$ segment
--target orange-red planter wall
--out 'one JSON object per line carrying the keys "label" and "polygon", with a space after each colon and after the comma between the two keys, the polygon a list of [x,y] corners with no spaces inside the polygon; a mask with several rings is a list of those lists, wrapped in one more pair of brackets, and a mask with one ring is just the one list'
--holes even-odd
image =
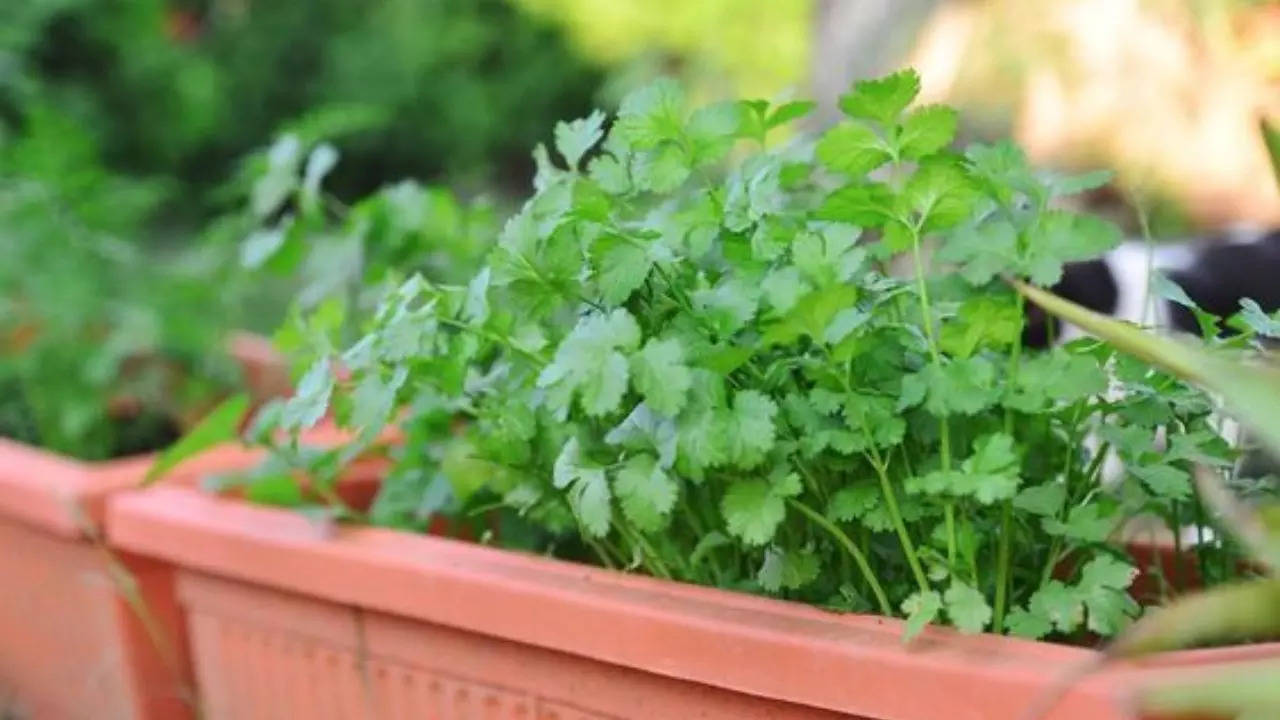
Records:
{"label": "orange-red planter wall", "polygon": [[[101,537],[103,506],[109,494],[139,482],[151,461],[150,457],[90,465],[0,439],[0,708],[22,718],[109,718],[158,720],[190,717],[191,695],[180,612],[175,601],[172,568],[156,561],[107,550]],[[205,469],[232,469],[249,463],[247,454],[227,447],[201,458],[198,464]],[[146,607],[147,619],[144,623],[134,609]]]}
{"label": "orange-red planter wall", "polygon": [[[186,611],[196,673],[208,720],[236,720],[244,717],[469,720],[476,718],[544,720],[862,718],[869,720],[1014,720],[1066,671],[1095,657],[1090,651],[986,635],[969,637],[933,627],[908,648],[901,645],[901,623],[877,617],[838,615],[795,604],[621,574],[444,539],[369,528],[321,529],[300,516],[171,487],[154,493],[117,496],[110,506],[112,540],[121,547],[179,566],[179,598]],[[1081,683],[1046,720],[1118,720],[1126,716],[1116,702],[1121,684],[1168,668],[1123,668]],[[1180,656],[1175,662],[1192,670],[1206,658],[1280,656],[1275,645]]]}

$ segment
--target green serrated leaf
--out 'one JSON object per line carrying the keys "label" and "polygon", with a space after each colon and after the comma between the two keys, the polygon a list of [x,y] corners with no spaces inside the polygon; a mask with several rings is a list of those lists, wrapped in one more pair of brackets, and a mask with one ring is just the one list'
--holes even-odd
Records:
{"label": "green serrated leaf", "polygon": [[936,152],[948,146],[955,137],[957,126],[957,112],[950,108],[938,104],[919,108],[910,113],[903,122],[897,140],[899,151],[903,157],[910,159],[918,159]]}
{"label": "green serrated leaf", "polygon": [[765,553],[764,561],[756,576],[762,588],[770,592],[777,592],[783,589],[799,589],[816,579],[820,570],[820,562],[818,556],[810,551],[790,551],[771,546]]}
{"label": "green serrated leaf", "polygon": [[675,142],[682,138],[684,130],[685,104],[684,94],[678,83],[668,78],[662,78],[629,94],[622,100],[613,132],[634,147],[641,149],[652,148],[663,142]]}
{"label": "green serrated leaf", "polygon": [[1005,620],[1005,626],[1009,633],[1013,635],[1030,639],[1040,639],[1052,632],[1054,624],[1046,617],[1019,607],[1011,610]]}
{"label": "green serrated leaf", "polygon": [[649,340],[642,349],[631,357],[631,366],[635,387],[644,397],[649,406],[658,412],[670,416],[676,415],[684,406],[692,380],[680,342],[675,337],[663,340]]}
{"label": "green serrated leaf", "polygon": [[722,501],[721,508],[729,533],[749,545],[763,545],[771,540],[786,514],[785,499],[773,491],[769,483],[762,479],[738,480],[731,484]]}
{"label": "green serrated leaf", "polygon": [[904,643],[908,642],[920,634],[926,626],[936,620],[943,607],[943,600],[941,594],[931,590],[927,592],[917,592],[908,597],[901,605],[901,609],[907,616],[903,639]]}
{"label": "green serrated leaf", "polygon": [[648,252],[638,241],[616,236],[607,236],[597,241],[595,248],[595,260],[600,295],[605,304],[611,307],[621,304],[627,300],[633,292],[643,284],[651,269],[653,264]]}
{"label": "green serrated leaf", "polygon": [[948,616],[953,624],[964,633],[978,633],[985,629],[992,617],[992,610],[982,593],[970,586],[959,582],[954,582],[945,593],[943,598]]}
{"label": "green serrated leaf", "polygon": [[815,148],[815,155],[821,163],[831,170],[845,174],[855,178],[860,178],[891,160],[892,156],[883,140],[869,127],[859,124],[841,124],[825,133]]}
{"label": "green serrated leaf", "polygon": [[1186,500],[1191,498],[1192,488],[1190,475],[1185,471],[1166,464],[1157,465],[1135,466],[1129,468],[1130,472],[1141,480],[1148,489],[1156,496],[1173,500]]}
{"label": "green serrated leaf", "polygon": [[773,309],[781,313],[787,312],[796,304],[797,300],[812,289],[808,282],[804,280],[798,268],[790,265],[770,272],[764,279],[762,283],[762,288],[765,299]]}
{"label": "green serrated leaf", "polygon": [[855,84],[851,92],[839,98],[839,107],[847,115],[854,118],[874,120],[887,124],[894,123],[905,108],[913,101],[920,91],[920,77],[914,69],[905,69],[878,79],[860,81]]}
{"label": "green serrated leaf", "polygon": [[1041,618],[1062,633],[1070,633],[1077,629],[1084,620],[1083,607],[1078,592],[1057,580],[1050,580],[1032,595],[1029,604],[1031,614]]}
{"label": "green serrated leaf", "polygon": [[564,159],[570,170],[576,170],[582,157],[603,137],[603,125],[605,116],[603,112],[596,110],[586,117],[568,122],[558,122],[555,128],[555,136],[556,148]]}
{"label": "green serrated leaf", "polygon": [[1025,488],[1018,493],[1013,500],[1014,507],[1023,511],[1046,517],[1056,516],[1063,506],[1066,498],[1066,489],[1062,483],[1054,482],[1049,482]]}
{"label": "green serrated leaf", "polygon": [[643,532],[659,532],[666,526],[678,495],[677,481],[666,473],[652,456],[643,454],[630,457],[625,464],[617,473],[614,483],[614,489],[623,512],[630,522]]}

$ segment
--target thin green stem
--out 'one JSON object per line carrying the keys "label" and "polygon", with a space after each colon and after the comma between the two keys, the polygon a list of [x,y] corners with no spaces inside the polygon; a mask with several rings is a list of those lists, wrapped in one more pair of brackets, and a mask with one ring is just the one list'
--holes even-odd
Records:
{"label": "thin green stem", "polygon": [[866,557],[842,530],[824,516],[803,503],[792,498],[787,503],[800,512],[821,528],[830,534],[837,543],[842,546],[855,562],[876,598],[882,614],[889,618],[894,615],[893,609],[882,587],[872,571]]}
{"label": "thin green stem", "polygon": [[[922,322],[932,362],[937,369],[941,371],[941,358],[933,327],[932,316],[925,272],[921,255],[919,231],[916,227],[910,225],[912,254],[916,277]],[[956,536],[954,502],[949,500],[944,504],[944,514],[947,539],[947,554],[949,566],[954,568],[956,563]],[[951,468],[951,443],[949,422],[946,417],[940,418],[940,448],[941,470],[947,473]]]}
{"label": "thin green stem", "polygon": [[[914,544],[907,529],[899,508],[886,468],[873,444],[871,450],[873,455],[868,458],[875,470],[879,479],[883,496],[893,524],[915,579],[922,592],[928,592],[930,588],[925,574],[920,563]],[[870,444],[870,436],[864,424],[863,430]]]}
{"label": "thin green stem", "polygon": [[[1001,507],[1000,533],[997,546],[997,558],[996,581],[993,615],[993,631],[998,634],[1002,632],[1007,601],[1010,567],[1012,525],[1011,518],[1012,512],[1011,501],[1006,500]],[[1012,384],[1016,379],[1020,364],[1020,358],[1022,347],[1021,334],[1025,300],[1021,294],[1015,294],[1019,326],[1014,341],[1009,362],[1008,383]],[[1013,409],[1006,405],[1005,414],[1005,432],[1012,437],[1014,426]]]}
{"label": "thin green stem", "polygon": [[516,345],[508,338],[486,330],[479,328],[445,317],[441,317],[436,320],[442,324],[477,336],[508,348],[543,366],[549,363],[549,359],[543,356]]}
{"label": "thin green stem", "polygon": [[1000,537],[998,542],[997,559],[996,583],[993,615],[993,633],[1002,634],[1008,593],[1010,564],[1010,553],[1012,529],[1011,512],[1011,501],[1006,501],[1002,504],[1000,526]]}

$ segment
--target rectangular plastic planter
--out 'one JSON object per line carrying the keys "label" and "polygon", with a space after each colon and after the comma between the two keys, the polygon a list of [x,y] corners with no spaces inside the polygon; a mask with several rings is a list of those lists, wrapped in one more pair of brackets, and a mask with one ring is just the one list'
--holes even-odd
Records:
{"label": "rectangular plastic planter", "polygon": [[[107,548],[102,532],[106,500],[112,493],[137,486],[155,459],[152,454],[94,464],[80,461],[0,438],[0,718],[85,718],[163,720],[191,717],[192,696],[182,619],[175,598],[171,566]],[[245,387],[257,401],[287,392],[288,373],[266,339],[240,332],[231,337],[229,352],[241,367]],[[217,448],[190,461],[165,482],[187,483],[206,474],[248,468],[260,455],[229,446]],[[325,429],[312,440],[326,442],[334,432]]]}
{"label": "rectangular plastic planter", "polygon": [[[865,718],[879,720],[1014,720],[1067,669],[1094,657],[1092,651],[987,635],[968,636],[933,628],[904,648],[900,621],[869,616],[840,615],[789,603],[607,571],[440,538],[369,528],[320,529],[301,516],[177,488],[114,497],[109,512],[112,543],[131,552],[175,565],[205,717],[214,720],[252,717],[467,720],[477,718],[545,720],[636,719]],[[1280,655],[1277,645],[1169,655],[1156,666],[1119,668],[1081,682],[1047,718],[1109,720],[1125,717],[1118,702],[1121,683],[1137,678],[1193,671],[1205,661]]]}

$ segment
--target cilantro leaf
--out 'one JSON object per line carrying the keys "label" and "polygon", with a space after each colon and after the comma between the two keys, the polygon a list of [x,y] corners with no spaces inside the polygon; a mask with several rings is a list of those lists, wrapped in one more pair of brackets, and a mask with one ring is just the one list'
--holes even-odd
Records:
{"label": "cilantro leaf", "polygon": [[1043,524],[1044,530],[1052,535],[1059,535],[1084,542],[1104,542],[1118,524],[1117,512],[1105,511],[1098,503],[1074,507],[1069,513],[1067,521],[1064,523],[1054,518],[1045,518]]}
{"label": "cilantro leaf", "polygon": [[858,298],[858,291],[855,286],[844,284],[837,284],[807,294],[800,298],[783,318],[767,327],[762,340],[766,344],[788,344],[805,335],[820,341],[826,337],[827,331],[834,319],[840,312],[851,308]]}
{"label": "cilantro leaf", "polygon": [[817,215],[818,219],[847,223],[861,227],[881,225],[895,217],[894,195],[887,187],[879,183],[863,183],[847,185],[836,190],[827,196],[818,210]]}
{"label": "cilantro leaf", "polygon": [[828,227],[822,233],[802,232],[795,237],[792,247],[792,254],[794,265],[819,287],[825,287],[834,283],[846,283],[863,264],[866,257],[866,251],[855,247],[857,235],[839,227]]}
{"label": "cilantro leaf", "polygon": [[1016,492],[1020,482],[1018,457],[1014,450],[1014,438],[1004,433],[994,433],[978,438],[973,445],[973,453],[962,464],[963,474],[967,476],[967,491],[980,503],[987,504],[1012,498]]}
{"label": "cilantro leaf", "polygon": [[770,592],[777,592],[783,589],[797,589],[810,583],[819,575],[820,563],[817,555],[810,550],[790,551],[771,546],[765,553],[765,557],[756,577],[762,588]]}
{"label": "cilantro leaf", "polygon": [[1038,515],[1049,517],[1056,516],[1063,506],[1066,498],[1066,489],[1062,483],[1054,482],[1048,482],[1025,488],[1019,492],[1013,500],[1014,507],[1021,510]]}
{"label": "cilantro leaf", "polygon": [[544,368],[537,379],[538,386],[558,390],[556,402],[561,412],[566,410],[565,404],[574,392],[578,394],[583,411],[592,416],[599,416],[616,411],[626,390],[629,376],[627,359],[623,352],[633,350],[639,344],[640,332],[633,317],[624,309],[618,308],[607,314],[593,314],[583,318],[561,344],[552,363]]}
{"label": "cilantro leaf", "polygon": [[1188,500],[1192,494],[1191,476],[1185,471],[1166,464],[1130,466],[1129,471],[1143,482],[1150,491],[1158,497],[1175,500]]}
{"label": "cilantro leaf", "polygon": [[563,446],[555,461],[553,469],[553,483],[557,488],[568,489],[568,498],[574,513],[587,533],[597,538],[607,534],[611,523],[610,492],[604,468],[583,462],[577,437],[571,437]]}
{"label": "cilantro leaf", "polygon": [[604,192],[614,195],[623,195],[629,193],[632,187],[629,171],[625,162],[612,154],[603,154],[592,159],[588,164],[588,175]]}
{"label": "cilantro leaf", "polygon": [[1120,631],[1139,610],[1137,602],[1128,594],[1127,589],[1137,575],[1137,569],[1108,555],[1099,555],[1084,566],[1078,586],[1078,591],[1087,612],[1087,625],[1090,630],[1104,636],[1110,636]]}
{"label": "cilantro leaf", "polygon": [[643,348],[631,357],[631,368],[636,389],[644,396],[648,405],[658,412],[670,416],[676,415],[684,405],[692,380],[688,367],[684,363],[684,352],[678,339],[669,338],[664,340],[650,339]]}
{"label": "cilantro leaf", "polygon": [[762,289],[765,300],[777,311],[783,313],[793,308],[798,299],[812,289],[808,282],[801,275],[799,269],[794,266],[787,266],[775,270],[766,275],[762,283]]}
{"label": "cilantro leaf", "polygon": [[850,93],[844,95],[839,98],[839,107],[847,115],[853,118],[874,120],[887,124],[894,123],[905,108],[913,101],[920,91],[920,79],[916,70],[906,69],[881,78],[856,82]]}
{"label": "cilantro leaf", "polygon": [[944,366],[931,364],[903,379],[902,394],[899,407],[909,407],[923,400],[925,409],[938,418],[954,414],[972,415],[990,406],[995,402],[998,391],[995,385],[996,372],[994,366],[984,357],[956,359]]}
{"label": "cilantro leaf", "polygon": [[959,265],[961,275],[970,285],[981,286],[988,284],[995,276],[1017,264],[1017,232],[1012,224],[1001,220],[984,223],[978,226],[963,226],[950,234],[950,239],[943,244],[937,255],[939,260]]}
{"label": "cilantro leaf", "polygon": [[1245,298],[1240,301],[1241,309],[1240,318],[1247,326],[1260,336],[1271,338],[1280,337],[1280,313],[1267,315],[1253,299]]}
{"label": "cilantro leaf", "polygon": [[770,113],[765,123],[766,129],[772,129],[809,114],[816,108],[816,102],[804,100],[806,101],[790,101],[779,106]]}
{"label": "cilantro leaf", "polygon": [[1183,288],[1171,279],[1165,273],[1154,271],[1151,278],[1151,290],[1164,299],[1178,304],[1189,309],[1195,309],[1199,306],[1188,296]]}
{"label": "cilantro leaf", "polygon": [[703,314],[720,335],[729,336],[747,324],[756,314],[759,297],[759,289],[737,279],[732,279],[718,284],[715,288],[698,290],[691,297],[694,307]]}
{"label": "cilantro leaf", "polygon": [[936,152],[948,146],[955,137],[957,126],[957,112],[952,109],[938,104],[914,109],[903,122],[897,140],[900,153],[908,159],[918,159]]}
{"label": "cilantro leaf", "polygon": [[1096,359],[1088,355],[1076,355],[1062,348],[1055,348],[1048,353],[1021,361],[1005,402],[1009,407],[1026,412],[1040,412],[1056,403],[1071,403],[1097,396],[1106,390],[1108,380],[1106,374]]}
{"label": "cilantro leaf", "polygon": [[1083,607],[1077,592],[1058,580],[1050,580],[1033,594],[1029,603],[1030,612],[1063,633],[1073,632],[1083,622]]}
{"label": "cilantro leaf", "polygon": [[613,132],[622,140],[639,149],[650,149],[666,141],[676,142],[683,136],[685,111],[684,93],[679,84],[668,78],[662,78],[629,94],[622,100]]}
{"label": "cilantro leaf", "polygon": [[888,162],[892,157],[883,140],[872,130],[864,125],[854,123],[839,125],[825,133],[815,148],[816,157],[828,168],[858,179]]}
{"label": "cilantro leaf", "polygon": [[735,394],[732,411],[725,416],[722,431],[730,462],[742,469],[749,469],[762,462],[766,453],[773,447],[775,440],[774,418],[778,409],[773,400],[755,390],[745,390]]}
{"label": "cilantro leaf", "polygon": [[978,347],[1002,348],[1012,344],[1018,337],[1022,329],[1023,319],[1011,295],[995,295],[983,293],[970,298],[962,304],[955,319],[942,325],[939,340],[940,346],[950,354],[963,358],[970,357]]}
{"label": "cilantro leaf", "polygon": [[1121,231],[1111,223],[1096,217],[1057,210],[1050,210],[1041,215],[1038,222],[1028,229],[1026,253],[1020,264],[1019,271],[1028,277],[1032,283],[1043,286],[1051,286],[1062,278],[1062,267],[1065,263],[1097,257],[1119,245],[1122,239]]}
{"label": "cilantro leaf", "polygon": [[770,541],[786,514],[785,499],[794,493],[790,486],[775,486],[762,478],[736,481],[730,486],[722,501],[721,508],[729,533],[749,545],[762,545]]}
{"label": "cilantro leaf", "polygon": [[618,496],[623,513],[642,532],[658,532],[664,528],[677,499],[678,489],[676,481],[667,474],[651,455],[644,454],[631,456],[615,477],[614,490]]}
{"label": "cilantro leaf", "polygon": [[979,198],[977,191],[961,164],[948,158],[937,157],[924,160],[908,181],[903,193],[903,199],[917,215],[917,221],[923,232],[942,230],[956,225],[970,216]]}
{"label": "cilantro leaf", "polygon": [[587,117],[568,122],[559,122],[555,127],[555,138],[556,148],[564,159],[570,170],[576,170],[581,159],[603,136],[604,113],[596,109]]}
{"label": "cilantro leaf", "polygon": [[1008,631],[1013,635],[1030,639],[1040,639],[1052,632],[1053,626],[1051,621],[1045,616],[1020,607],[1012,609],[1006,617],[1005,624]]}
{"label": "cilantro leaf", "polygon": [[986,628],[992,617],[992,610],[982,593],[967,584],[954,581],[943,596],[948,616],[957,628],[966,633],[977,633]]}
{"label": "cilantro leaf", "polygon": [[679,188],[690,176],[692,169],[691,161],[682,148],[673,144],[664,144],[652,150],[636,154],[632,167],[632,178],[638,190],[656,193],[667,193]]}
{"label": "cilantro leaf", "polygon": [[595,251],[599,290],[603,301],[610,306],[616,306],[626,301],[634,291],[642,285],[647,277],[653,264],[647,250],[636,241],[616,236],[607,236],[597,241]]}
{"label": "cilantro leaf", "polygon": [[311,366],[299,381],[293,396],[286,400],[281,412],[280,421],[281,427],[286,430],[299,430],[314,426],[326,414],[334,387],[334,378],[328,357],[322,357]]}
{"label": "cilantro leaf", "polygon": [[924,592],[917,591],[904,600],[901,606],[901,611],[907,615],[903,639],[904,643],[913,639],[921,633],[925,626],[935,621],[943,607],[943,597],[935,591]]}
{"label": "cilantro leaf", "polygon": [[879,506],[881,498],[880,489],[875,485],[868,482],[844,487],[833,494],[827,508],[827,515],[833,519],[842,522],[848,522],[862,518]]}

